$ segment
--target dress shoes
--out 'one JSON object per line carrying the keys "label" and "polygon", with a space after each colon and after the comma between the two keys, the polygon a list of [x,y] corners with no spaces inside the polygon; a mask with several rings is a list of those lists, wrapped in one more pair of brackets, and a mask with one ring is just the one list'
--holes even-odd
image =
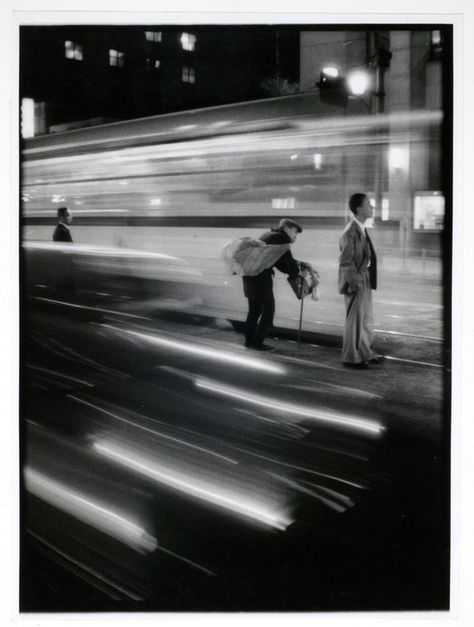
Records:
{"label": "dress shoes", "polygon": [[369,363],[381,363],[386,360],[384,355],[377,355],[379,354],[375,355],[371,358],[369,359]]}
{"label": "dress shoes", "polygon": [[343,366],[348,368],[359,369],[366,369],[368,368],[368,364],[367,360],[362,362],[354,363],[347,362],[343,362]]}
{"label": "dress shoes", "polygon": [[257,350],[258,351],[273,351],[274,349],[274,347],[266,344],[256,344],[258,345],[253,345],[253,349]]}

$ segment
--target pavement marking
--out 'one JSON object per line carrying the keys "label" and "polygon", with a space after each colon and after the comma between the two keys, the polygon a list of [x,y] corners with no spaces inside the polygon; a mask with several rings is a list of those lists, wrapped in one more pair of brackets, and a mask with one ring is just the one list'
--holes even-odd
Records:
{"label": "pavement marking", "polygon": [[[434,364],[430,362],[424,361],[418,361],[414,359],[406,359],[402,357],[394,357],[391,355],[385,355],[385,359],[388,359],[392,361],[397,361],[406,362],[412,364],[416,364],[420,366],[429,366],[433,368],[443,368],[443,364]],[[318,344],[309,344],[314,348],[320,348],[327,349],[335,351],[340,351],[341,349],[335,346],[321,346]],[[316,365],[318,362],[312,362]],[[340,370],[340,368],[337,369]]]}
{"label": "pavement marking", "polygon": [[443,342],[443,338],[430,336],[419,335],[407,333],[405,332],[391,331],[380,329],[374,329],[375,332],[382,334],[387,334],[391,335],[411,337],[417,339],[419,339],[441,343]]}
{"label": "pavement marking", "polygon": [[417,365],[422,365],[435,368],[439,368],[443,369],[445,367],[441,364],[436,364],[428,362],[424,362],[420,361],[394,357],[393,356],[385,355],[385,359],[392,361],[402,362],[409,363]]}

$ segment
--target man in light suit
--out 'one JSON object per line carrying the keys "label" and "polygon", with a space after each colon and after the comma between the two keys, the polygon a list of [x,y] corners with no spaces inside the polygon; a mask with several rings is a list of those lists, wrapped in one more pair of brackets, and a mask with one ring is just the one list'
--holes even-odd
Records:
{"label": "man in light suit", "polygon": [[356,193],[350,197],[349,205],[352,215],[352,219],[347,225],[340,239],[339,276],[338,285],[339,293],[344,295],[346,311],[346,320],[343,341],[342,360],[344,366],[353,368],[364,369],[368,367],[369,362],[379,362],[383,360],[383,356],[377,354],[371,349],[374,337],[373,328],[372,292],[377,286],[377,261],[374,248],[364,223],[372,214],[373,210],[366,194]]}

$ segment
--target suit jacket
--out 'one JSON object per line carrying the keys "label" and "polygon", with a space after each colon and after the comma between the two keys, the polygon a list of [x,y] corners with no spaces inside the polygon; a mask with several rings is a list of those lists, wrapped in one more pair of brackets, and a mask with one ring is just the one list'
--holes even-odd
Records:
{"label": "suit jacket", "polygon": [[[363,282],[362,274],[368,269],[371,289],[376,289],[377,285],[377,260],[374,248],[367,230],[365,237],[361,232],[357,224],[353,221],[341,236],[339,243],[340,248],[338,286],[339,293],[343,294],[347,294],[349,289],[354,292]],[[368,265],[370,259],[370,267]]]}
{"label": "suit jacket", "polygon": [[[269,268],[255,276],[243,276],[244,295],[248,298],[263,303],[273,302],[274,298],[273,291],[273,269]],[[293,257],[290,250],[287,250],[277,261],[274,265],[277,269],[293,278],[299,274],[299,267],[298,263]],[[286,232],[279,229],[274,229],[263,234],[259,239],[268,244],[291,244],[291,240]]]}
{"label": "suit jacket", "polygon": [[73,242],[69,229],[60,222],[57,225],[53,234],[53,240],[59,242]]}

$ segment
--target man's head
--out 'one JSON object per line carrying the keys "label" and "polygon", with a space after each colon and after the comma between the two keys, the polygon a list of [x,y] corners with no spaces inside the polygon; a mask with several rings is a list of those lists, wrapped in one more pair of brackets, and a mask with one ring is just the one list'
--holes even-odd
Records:
{"label": "man's head", "polygon": [[355,193],[350,197],[349,204],[350,209],[353,214],[359,221],[364,222],[373,215],[373,209],[371,205],[370,201],[366,194],[362,193]]}
{"label": "man's head", "polygon": [[302,227],[298,224],[292,220],[288,218],[283,218],[279,223],[279,229],[287,233],[293,243],[295,241],[297,234],[302,232]]}
{"label": "man's head", "polygon": [[70,210],[66,207],[61,207],[59,208],[58,209],[57,214],[59,222],[61,222],[65,224],[70,224],[72,221],[72,214]]}

